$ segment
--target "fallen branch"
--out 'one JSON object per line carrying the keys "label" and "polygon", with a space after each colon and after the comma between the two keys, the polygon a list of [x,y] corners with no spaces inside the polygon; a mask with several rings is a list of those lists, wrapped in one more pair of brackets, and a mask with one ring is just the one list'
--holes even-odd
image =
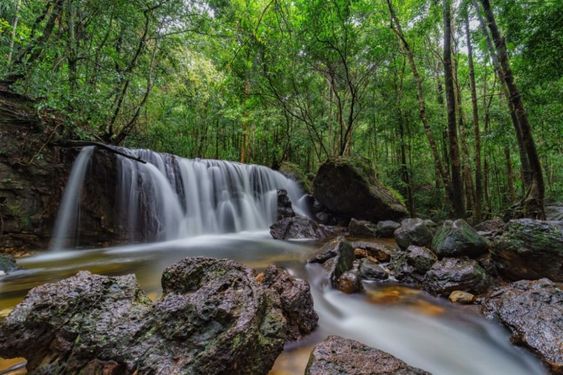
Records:
{"label": "fallen branch", "polygon": [[129,155],[125,153],[120,151],[112,146],[107,145],[99,142],[91,141],[76,141],[70,140],[72,141],[67,141],[59,142],[55,143],[56,146],[65,147],[76,147],[95,146],[103,150],[119,155],[144,164],[148,163],[146,161],[137,157]]}

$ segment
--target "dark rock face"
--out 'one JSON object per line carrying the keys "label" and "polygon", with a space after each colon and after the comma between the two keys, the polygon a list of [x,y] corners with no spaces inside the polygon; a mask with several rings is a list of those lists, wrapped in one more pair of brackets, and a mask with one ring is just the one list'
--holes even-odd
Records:
{"label": "dark rock face", "polygon": [[535,281],[521,280],[493,290],[483,304],[483,312],[490,317],[499,319],[512,333],[512,339],[515,343],[527,346],[537,353],[550,368],[554,374],[563,374],[563,355],[561,338],[563,333],[563,292],[554,283],[547,279],[541,279]]}
{"label": "dark rock face", "polygon": [[276,266],[269,266],[262,274],[263,276],[262,285],[277,292],[280,297],[282,310],[288,324],[287,340],[297,340],[312,332],[317,327],[318,316],[315,311],[313,305],[313,300],[310,291],[309,284],[303,280],[294,278],[286,271]]}
{"label": "dark rock face", "polygon": [[366,220],[359,220],[352,218],[348,226],[348,230],[350,235],[364,237],[377,237],[378,235],[376,224]]}
{"label": "dark rock face", "polygon": [[322,227],[311,219],[301,216],[296,216],[294,217],[289,217],[279,220],[270,227],[270,233],[274,239],[281,239],[285,240],[290,239],[322,239],[326,237],[326,234]]}
{"label": "dark rock face", "polygon": [[381,237],[385,238],[389,238],[393,237],[393,232],[401,226],[398,222],[390,220],[384,220],[378,222],[376,227],[378,235]]}
{"label": "dark rock face", "polygon": [[430,374],[427,372],[407,365],[407,364],[385,352],[367,346],[353,340],[346,339],[336,336],[331,336],[315,346],[306,369],[305,375],[374,375],[378,374],[387,375],[417,375]]}
{"label": "dark rock face", "polygon": [[478,234],[468,223],[461,219],[453,221],[449,220],[445,221],[442,226],[435,235],[432,242],[432,248],[439,257],[457,257],[462,256],[477,257],[486,253],[488,249],[488,244],[487,240]]}
{"label": "dark rock face", "polygon": [[11,256],[6,254],[0,254],[0,276],[8,273],[15,270],[17,267],[15,259]]}
{"label": "dark rock face", "polygon": [[433,294],[447,296],[452,292],[458,290],[478,294],[486,291],[490,284],[490,278],[482,267],[474,260],[466,258],[444,258],[434,264],[430,270],[426,274],[424,280],[424,287]]}
{"label": "dark rock face", "polygon": [[504,233],[494,244],[492,250],[493,260],[500,274],[511,280],[549,278],[554,281],[563,282],[563,230],[560,222],[553,222],[528,219],[510,220]]}
{"label": "dark rock face", "polygon": [[397,243],[402,249],[406,249],[409,245],[423,246],[427,247],[431,244],[433,235],[432,232],[424,220],[417,218],[413,219],[406,219],[401,222],[401,226],[394,231],[394,236]]}
{"label": "dark rock face", "polygon": [[[3,228],[0,237],[0,249],[23,249],[27,250],[46,249],[48,245],[65,185],[74,160],[78,150],[53,146],[45,140],[56,141],[61,138],[62,127],[56,126],[63,120],[52,113],[43,113],[39,115],[30,99],[0,89],[0,216],[3,222]],[[91,246],[117,241],[120,231],[112,220],[115,216],[113,198],[116,183],[113,155],[103,152],[96,151],[90,166],[92,172],[84,190],[84,199],[81,208],[81,238]],[[102,190],[106,184],[110,186],[110,190]]]}
{"label": "dark rock face", "polygon": [[355,257],[354,251],[350,243],[346,241],[339,241],[336,251],[337,255],[336,254],[335,262],[333,268],[331,272],[330,280],[333,287],[338,288],[338,281],[341,276],[346,272],[350,270],[354,267],[354,263]]}
{"label": "dark rock face", "polygon": [[314,181],[314,194],[320,203],[335,214],[375,222],[388,219],[395,220],[406,217],[408,213],[405,207],[380,183],[375,179],[375,173],[368,168],[362,167],[361,162],[343,158],[327,160],[319,169]]}
{"label": "dark rock face", "polygon": [[292,207],[292,203],[288,195],[286,190],[282,189],[277,191],[277,220],[280,220],[284,218],[294,217],[295,213]]}
{"label": "dark rock face", "polygon": [[[273,288],[268,288],[256,281],[254,271],[230,260],[195,257],[186,259],[166,269],[162,277],[163,296],[153,304],[139,288],[134,275],[115,277],[98,276],[85,271],[65,280],[32,289],[27,296],[0,325],[0,355],[9,357],[24,356],[28,361],[28,369],[35,373],[85,373],[96,374],[111,370],[119,374],[148,373],[173,374],[266,374],[281,351],[288,336],[288,327],[300,326],[296,321],[288,325],[287,320],[295,307],[292,303],[302,298],[298,296],[294,299],[290,294],[280,297],[274,289],[287,282],[285,275],[272,271],[267,274]],[[303,287],[298,287],[297,296],[304,292]]]}
{"label": "dark rock face", "polygon": [[505,223],[501,218],[496,217],[492,219],[484,221],[474,226],[474,228],[479,234],[488,239],[492,239],[500,235],[504,231]]}

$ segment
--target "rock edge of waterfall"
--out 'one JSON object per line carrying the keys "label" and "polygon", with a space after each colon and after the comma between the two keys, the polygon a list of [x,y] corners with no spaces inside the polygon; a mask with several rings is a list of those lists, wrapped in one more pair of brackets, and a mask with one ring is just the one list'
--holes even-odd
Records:
{"label": "rock edge of waterfall", "polygon": [[135,373],[198,374],[267,374],[286,342],[298,339],[308,334],[316,327],[318,318],[313,308],[313,303],[308,283],[291,277],[285,270],[271,266],[260,274],[232,260],[203,257],[190,257],[168,267],[162,275],[163,296],[153,303],[139,287],[134,275],[110,277],[97,275],[84,271],[64,280],[35,287],[0,325],[0,357],[26,357],[31,373],[131,374]]}

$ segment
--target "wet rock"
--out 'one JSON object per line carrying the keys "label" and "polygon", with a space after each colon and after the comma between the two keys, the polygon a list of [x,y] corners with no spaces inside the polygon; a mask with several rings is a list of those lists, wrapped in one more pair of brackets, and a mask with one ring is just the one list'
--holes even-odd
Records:
{"label": "wet rock", "polygon": [[466,258],[445,258],[435,263],[432,267],[426,274],[424,280],[424,287],[430,292],[434,294],[447,296],[452,292],[458,290],[478,294],[485,292],[490,284],[490,279],[485,270],[474,260]]}
{"label": "wet rock", "polygon": [[306,335],[310,334],[317,326],[318,316],[315,311],[309,285],[306,281],[293,277],[284,269],[274,266],[269,266],[262,274],[263,276],[262,285],[276,292],[280,297],[282,310],[288,324],[288,335],[287,339],[294,341],[300,339]]}
{"label": "wet rock", "polygon": [[395,230],[394,235],[396,242],[402,249],[406,249],[409,245],[423,246],[427,247],[431,244],[433,235],[432,232],[425,221],[416,217],[415,219],[406,219],[401,222],[401,226]]}
{"label": "wet rock", "polygon": [[408,264],[414,268],[414,271],[420,274],[425,274],[431,268],[434,263],[438,260],[435,254],[429,248],[412,245],[407,248],[406,257]]}
{"label": "wet rock", "polygon": [[493,245],[492,251],[493,259],[501,275],[511,280],[549,278],[554,281],[563,282],[563,230],[560,222],[553,222],[528,219],[510,220],[506,227],[505,231]]}
{"label": "wet rock", "polygon": [[375,258],[378,262],[388,262],[394,252],[394,250],[388,246],[385,245],[378,242],[364,241],[352,241],[351,244],[355,251],[356,257],[371,257]]}
{"label": "wet rock", "polygon": [[387,279],[389,275],[385,269],[380,265],[368,259],[362,259],[360,265],[359,270],[359,274],[361,279],[369,281],[378,281]]}
{"label": "wet rock", "polygon": [[512,332],[512,339],[514,343],[526,346],[536,352],[549,367],[554,374],[563,374],[563,355],[561,338],[563,337],[563,291],[547,278],[533,281],[522,280],[494,289],[484,303],[483,312],[489,317],[498,319]]}
{"label": "wet rock", "polygon": [[7,357],[25,357],[28,361],[28,369],[33,373],[83,373],[92,367],[99,373],[108,367],[119,374],[148,373],[173,374],[267,374],[287,339],[289,313],[283,309],[278,292],[258,283],[252,270],[230,260],[196,257],[185,259],[167,268],[162,277],[163,296],[153,304],[139,288],[134,275],[115,277],[100,276],[85,272],[56,283],[42,285],[31,290],[27,296],[0,325],[0,355]]}
{"label": "wet rock", "polygon": [[325,212],[317,212],[315,215],[316,220],[320,223],[323,224],[327,225],[328,224],[331,222],[331,218],[329,214]]}
{"label": "wet rock", "polygon": [[395,196],[376,179],[374,171],[363,161],[349,158],[335,158],[327,161],[320,167],[314,181],[314,194],[320,203],[333,213],[338,215],[376,222],[380,220],[396,220],[407,216],[408,212]]}
{"label": "wet rock", "polygon": [[361,291],[362,287],[361,280],[358,268],[354,266],[354,268],[350,270],[345,272],[338,278],[336,288],[341,291],[348,294],[356,293]]}
{"label": "wet rock", "polygon": [[326,242],[308,261],[308,263],[316,263],[323,264],[328,260],[338,255],[338,249],[342,241],[344,241],[344,237],[337,237]]}
{"label": "wet rock", "polygon": [[326,237],[326,234],[320,225],[308,218],[300,216],[296,216],[282,219],[273,224],[270,228],[270,233],[274,239],[281,239],[285,240],[292,239],[322,239]]}
{"label": "wet rock", "polygon": [[384,220],[378,222],[376,227],[378,235],[379,236],[385,238],[389,238],[393,237],[393,235],[394,231],[400,227],[400,223],[390,220]]}
{"label": "wet rock", "polygon": [[458,219],[453,222],[449,220],[445,221],[442,226],[435,235],[432,242],[432,248],[439,257],[459,257],[461,256],[476,257],[486,253],[488,249],[488,243],[486,239],[481,236],[466,222],[462,219]]}
{"label": "wet rock", "polygon": [[15,259],[11,255],[5,254],[0,254],[0,276],[1,276],[17,269],[17,267]]}
{"label": "wet rock", "polygon": [[341,276],[346,272],[350,270],[354,267],[355,256],[354,251],[350,243],[346,241],[339,241],[337,249],[337,253],[334,264],[330,277],[331,283],[334,288],[338,288],[338,281]]}
{"label": "wet rock", "polygon": [[401,251],[394,254],[389,265],[393,277],[398,281],[402,283],[414,287],[419,287],[424,279],[424,273],[417,272],[415,268],[410,264],[407,258],[407,252]]}
{"label": "wet rock", "polygon": [[359,220],[352,218],[348,226],[348,230],[350,235],[362,237],[377,237],[378,235],[376,224],[366,220]]}
{"label": "wet rock", "polygon": [[342,338],[337,336],[331,336],[315,346],[309,360],[307,367],[305,371],[305,375],[372,375],[380,374],[385,375],[418,375],[429,374],[428,372],[409,366],[405,363],[387,353],[377,349],[371,348],[356,341]]}
{"label": "wet rock", "polygon": [[295,212],[293,210],[291,201],[286,190],[282,189],[277,191],[277,220],[280,220],[284,218],[290,218],[295,216]]}
{"label": "wet rock", "polygon": [[471,304],[475,302],[476,298],[476,296],[470,293],[462,291],[457,290],[452,292],[451,292],[448,298],[452,303],[463,304]]}

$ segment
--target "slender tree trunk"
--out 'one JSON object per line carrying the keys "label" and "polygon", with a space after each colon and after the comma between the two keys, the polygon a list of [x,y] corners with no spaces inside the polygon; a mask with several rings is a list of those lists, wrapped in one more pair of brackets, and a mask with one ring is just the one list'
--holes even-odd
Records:
{"label": "slender tree trunk", "polygon": [[474,222],[481,222],[481,213],[482,189],[481,152],[481,146],[479,122],[479,116],[477,98],[477,93],[475,75],[473,56],[473,50],[469,25],[469,10],[467,9],[465,20],[466,41],[468,50],[468,59],[470,83],[472,108],[472,114],[474,135],[475,151],[474,159],[475,167],[475,193],[473,210]]}
{"label": "slender tree trunk", "polygon": [[452,203],[455,217],[461,218],[465,216],[465,212],[463,198],[463,183],[461,175],[461,166],[456,123],[456,101],[453,75],[452,54],[451,0],[443,0],[444,41],[444,70],[447,108],[448,128],[449,150],[451,165],[451,189]]}
{"label": "slender tree trunk", "polygon": [[509,145],[505,145],[504,150],[506,166],[507,184],[507,195],[508,205],[510,205],[514,202],[515,198],[514,180],[512,164]]}
{"label": "slender tree trunk", "polygon": [[14,19],[12,25],[12,29],[10,41],[10,45],[8,57],[7,62],[8,68],[11,65],[14,52],[16,35],[17,35],[17,29],[19,21],[19,12],[21,1],[22,0],[17,0],[16,2]]}
{"label": "slender tree trunk", "polygon": [[423,125],[424,130],[429,143],[436,170],[439,173],[437,177],[441,178],[446,194],[451,201],[452,190],[451,192],[449,177],[447,171],[447,170],[444,166],[440,157],[437,144],[435,140],[428,120],[426,114],[426,105],[423,87],[423,82],[416,65],[413,52],[405,38],[400,23],[390,0],[387,0],[387,3],[391,18],[393,30],[399,39],[402,48],[406,54],[410,68],[415,80],[419,112],[419,117]]}
{"label": "slender tree trunk", "polygon": [[531,184],[528,189],[524,198],[524,215],[541,219],[545,218],[544,205],[544,197],[545,189],[541,164],[537,151],[528,119],[520,92],[515,82],[510,65],[505,41],[497,25],[491,5],[489,0],[480,0],[483,7],[488,29],[490,30],[500,68],[501,78],[506,86],[508,93],[508,98],[519,126],[521,134],[521,139],[528,159],[531,175]]}

